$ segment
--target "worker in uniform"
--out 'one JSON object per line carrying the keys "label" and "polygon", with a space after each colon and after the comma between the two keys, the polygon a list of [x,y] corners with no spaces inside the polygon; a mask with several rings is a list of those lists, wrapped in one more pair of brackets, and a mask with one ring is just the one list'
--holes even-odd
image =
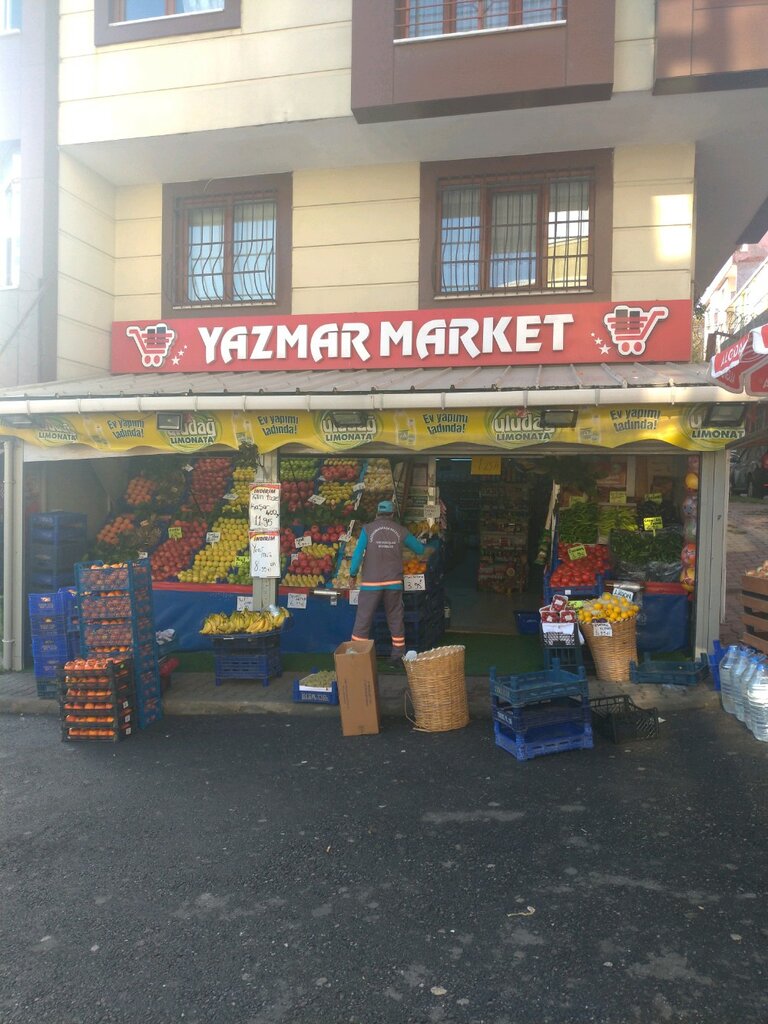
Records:
{"label": "worker in uniform", "polygon": [[368,640],[376,610],[382,598],[392,642],[391,661],[398,664],[405,652],[404,604],[403,599],[403,569],[402,546],[407,547],[417,555],[431,552],[405,527],[395,520],[393,501],[385,500],[378,503],[376,519],[363,527],[351,560],[350,571],[353,586],[362,566],[357,613],[352,636],[353,640]]}

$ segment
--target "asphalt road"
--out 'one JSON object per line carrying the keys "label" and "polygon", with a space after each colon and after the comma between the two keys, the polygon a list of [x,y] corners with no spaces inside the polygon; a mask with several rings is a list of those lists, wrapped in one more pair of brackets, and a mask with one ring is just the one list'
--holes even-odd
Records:
{"label": "asphalt road", "polygon": [[214,1024],[366,1024],[420,1022],[475,1024],[660,1024],[664,1022],[763,1023],[768,1020],[767,828],[768,749],[720,711],[670,713],[658,741],[550,756],[521,764],[494,746],[487,721],[443,736],[416,734],[404,722],[387,722],[379,737],[343,739],[335,720],[278,716],[176,718],[119,745],[61,744],[56,719],[0,717],[0,1023],[5,1024]]}

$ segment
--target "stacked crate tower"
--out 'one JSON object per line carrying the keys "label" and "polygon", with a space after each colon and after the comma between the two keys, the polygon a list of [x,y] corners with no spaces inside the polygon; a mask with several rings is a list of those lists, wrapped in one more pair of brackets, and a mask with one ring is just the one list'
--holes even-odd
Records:
{"label": "stacked crate tower", "polygon": [[56,699],[58,695],[58,679],[65,662],[79,654],[80,645],[78,628],[76,595],[74,589],[63,588],[55,593],[29,594],[28,601],[34,668],[38,697],[42,699]]}
{"label": "stacked crate tower", "polygon": [[33,593],[50,593],[74,584],[74,566],[84,555],[87,544],[87,517],[83,514],[67,512],[50,512],[31,515],[29,523],[29,544],[27,554],[28,578],[28,592]]}
{"label": "stacked crate tower", "polygon": [[62,734],[62,741],[98,740],[115,742],[127,738],[134,731],[135,707],[135,693],[133,671],[130,659],[119,661],[106,658],[86,661],[82,659],[70,661],[64,668],[60,699]]}
{"label": "stacked crate tower", "polygon": [[490,680],[492,711],[496,744],[522,761],[548,754],[578,749],[592,749],[593,738],[587,679],[583,667],[574,672],[563,670],[554,659],[552,666],[542,671],[510,676],[499,676],[492,669]]}
{"label": "stacked crate tower", "polygon": [[162,695],[158,664],[152,599],[151,572],[149,559],[143,559],[114,566],[95,563],[76,565],[76,574],[82,655],[87,658],[133,658],[137,720],[139,727],[144,728],[162,717]]}

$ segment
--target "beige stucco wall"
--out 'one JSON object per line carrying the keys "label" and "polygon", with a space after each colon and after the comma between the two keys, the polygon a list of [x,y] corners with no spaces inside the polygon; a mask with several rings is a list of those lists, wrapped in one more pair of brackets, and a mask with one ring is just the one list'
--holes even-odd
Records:
{"label": "beige stucco wall", "polygon": [[[418,307],[419,164],[409,164],[298,171],[293,175],[293,313],[413,309]],[[107,367],[110,321],[161,317],[161,259],[162,187],[158,185],[113,189],[108,184],[67,157],[62,157],[62,214],[60,286],[60,374],[70,376]],[[614,152],[613,301],[691,298],[692,274],[694,146],[688,144],[662,147],[621,147]]]}
{"label": "beige stucco wall", "polygon": [[619,147],[614,152],[614,188],[612,296],[614,300],[690,299],[692,293],[694,237],[693,224],[695,144],[680,144],[667,146]]}
{"label": "beige stucco wall", "polygon": [[652,88],[654,79],[655,37],[655,0],[615,0],[614,92],[648,91]]}
{"label": "beige stucco wall", "polygon": [[94,0],[62,0],[60,11],[60,142],[64,145],[97,140],[124,139],[343,116],[350,115],[351,0],[326,0],[308,3],[283,0],[244,0],[241,30],[182,36],[95,48],[93,40]]}
{"label": "beige stucco wall", "polygon": [[114,220],[115,192],[111,184],[62,153],[59,164],[59,241],[57,377],[64,379],[101,373],[109,367],[110,326],[114,316],[115,262],[115,224]]}

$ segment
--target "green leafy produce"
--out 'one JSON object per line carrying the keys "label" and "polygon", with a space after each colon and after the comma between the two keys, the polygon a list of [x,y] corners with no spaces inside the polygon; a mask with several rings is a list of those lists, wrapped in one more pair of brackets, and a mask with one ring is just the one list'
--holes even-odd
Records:
{"label": "green leafy produce", "polygon": [[596,503],[588,502],[580,502],[558,511],[558,541],[564,543],[596,543],[598,532],[598,507]]}
{"label": "green leafy produce", "polygon": [[636,519],[636,510],[634,505],[613,505],[603,504],[599,506],[598,523],[598,532],[601,537],[608,537],[614,530],[625,531],[638,530]]}
{"label": "green leafy produce", "polygon": [[610,545],[612,553],[618,561],[636,565],[646,565],[650,562],[677,563],[680,559],[683,541],[679,532],[674,530],[665,530],[641,532],[635,529],[634,531],[613,531],[610,536]]}

